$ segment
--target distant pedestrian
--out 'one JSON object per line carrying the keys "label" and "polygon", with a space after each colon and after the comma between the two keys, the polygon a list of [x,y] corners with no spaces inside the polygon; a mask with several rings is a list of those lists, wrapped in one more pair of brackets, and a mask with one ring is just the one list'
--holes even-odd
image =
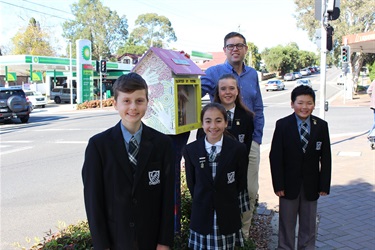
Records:
{"label": "distant pedestrian", "polygon": [[298,249],[315,249],[316,231],[317,199],[321,196],[328,195],[330,191],[331,173],[331,152],[329,132],[327,122],[317,117],[312,115],[315,105],[315,95],[314,90],[310,87],[301,85],[293,89],[291,96],[291,105],[294,110],[294,113],[281,119],[276,122],[276,127],[273,136],[269,158],[270,160],[273,188],[275,193],[279,198],[279,232],[278,249],[286,249],[291,250],[295,249],[295,230],[297,222],[297,216],[299,221],[298,242]]}
{"label": "distant pedestrian", "polygon": [[168,250],[174,245],[174,159],[172,141],[169,137],[145,125],[141,120],[147,110],[148,100],[148,87],[144,79],[136,73],[129,73],[118,78],[113,86],[114,96],[114,106],[121,118],[120,122],[111,128],[90,138],[85,153],[85,157],[82,172],[84,187],[84,197],[87,217],[93,242],[94,249],[107,249],[114,250],[131,249],[140,250],[145,249]]}
{"label": "distant pedestrian", "polygon": [[374,114],[374,122],[372,127],[369,132],[368,136],[372,136],[375,137],[375,78],[370,85],[367,90],[367,92],[370,96],[371,97],[370,106],[370,110],[371,108]]}
{"label": "distant pedestrian", "polygon": [[203,109],[201,115],[202,126],[206,135],[187,145],[183,151],[185,162],[187,184],[193,200],[192,206],[188,247],[195,250],[206,249],[233,249],[237,246],[244,246],[244,239],[241,228],[241,212],[249,209],[248,199],[244,202],[240,202],[239,197],[244,197],[242,193],[247,187],[247,180],[246,176],[248,160],[248,156],[245,144],[239,142],[226,135],[227,117],[226,110],[221,104],[215,103],[209,103]]}

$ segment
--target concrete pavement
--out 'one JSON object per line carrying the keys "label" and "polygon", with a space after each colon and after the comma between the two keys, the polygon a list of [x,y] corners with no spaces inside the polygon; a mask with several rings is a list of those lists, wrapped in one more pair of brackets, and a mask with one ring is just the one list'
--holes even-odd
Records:
{"label": "concrete pavement", "polygon": [[[369,141],[367,139],[367,131],[345,135],[341,135],[337,137],[331,135],[332,162],[333,166],[332,171],[331,191],[329,196],[319,198],[318,205],[318,214],[317,218],[318,228],[318,232],[316,244],[316,248],[324,250],[339,249],[375,249],[375,150],[371,149]],[[278,221],[278,199],[273,192],[268,156],[269,154],[269,147],[262,147],[259,182],[260,186],[259,193],[259,199],[260,205],[258,209],[258,213],[267,215],[272,212],[273,216],[272,222],[273,230],[273,234],[270,240],[269,249],[274,249],[277,247]],[[330,102],[330,106],[369,106],[369,96],[365,94],[353,96],[353,100],[344,100],[339,96]]]}

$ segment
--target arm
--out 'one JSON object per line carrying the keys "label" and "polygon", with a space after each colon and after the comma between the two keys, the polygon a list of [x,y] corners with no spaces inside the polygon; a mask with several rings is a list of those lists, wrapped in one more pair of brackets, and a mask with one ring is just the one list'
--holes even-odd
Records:
{"label": "arm", "polygon": [[[201,93],[202,97],[206,95],[207,93],[211,96],[209,97],[212,98],[214,94],[214,90],[216,86],[217,82],[217,80],[214,76],[212,67],[211,67],[206,70],[206,75],[201,76],[200,81],[201,79],[201,89],[202,89]],[[212,102],[212,99],[211,100]]]}
{"label": "arm", "polygon": [[172,140],[168,137],[164,137],[168,140],[161,141],[164,146],[164,150],[163,165],[164,166],[163,173],[163,179],[165,180],[162,187],[163,189],[162,204],[161,202],[162,210],[160,224],[158,243],[158,247],[157,249],[167,249],[169,248],[158,248],[163,247],[173,246],[174,230],[174,204],[175,166],[175,156],[173,155],[174,149],[173,151]]}
{"label": "arm", "polygon": [[82,174],[84,189],[84,201],[91,234],[94,246],[98,249],[105,249],[110,247],[109,233],[106,221],[106,210],[105,206],[106,204],[104,190],[103,174],[102,170],[103,166],[100,164],[102,161],[100,152],[94,140],[90,139],[85,152],[85,158],[82,170]]}
{"label": "arm", "polygon": [[269,157],[271,170],[272,181],[275,194],[278,196],[284,196],[284,181],[283,150],[283,146],[282,148],[283,142],[283,138],[281,126],[280,121],[276,121],[276,127],[274,132],[272,140],[270,153]]}
{"label": "arm", "polygon": [[195,172],[194,167],[191,162],[189,154],[186,148],[186,146],[183,151],[183,156],[185,160],[185,164],[186,180],[188,188],[192,197],[194,197],[195,176]]}
{"label": "arm", "polygon": [[258,78],[256,75],[256,95],[253,101],[253,110],[251,110],[255,113],[254,120],[254,129],[253,140],[259,144],[261,144],[262,143],[263,131],[265,121],[264,116],[264,109],[262,97],[261,94]]}
{"label": "arm", "polygon": [[329,133],[328,127],[327,123],[324,123],[323,131],[324,135],[324,140],[322,143],[322,147],[321,151],[322,153],[320,161],[321,166],[320,175],[320,185],[319,190],[321,194],[326,195],[324,194],[329,194],[330,191],[331,175],[332,162],[331,157],[331,147]]}

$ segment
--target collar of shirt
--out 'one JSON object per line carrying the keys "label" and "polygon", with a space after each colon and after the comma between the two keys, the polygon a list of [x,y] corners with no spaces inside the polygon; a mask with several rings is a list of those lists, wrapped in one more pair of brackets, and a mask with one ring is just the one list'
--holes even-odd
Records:
{"label": "collar of shirt", "polygon": [[235,109],[235,105],[232,109],[226,110],[229,111],[230,111],[231,119],[233,120]]}
{"label": "collar of shirt", "polygon": [[[300,130],[302,122],[304,122],[296,115],[295,115],[296,117],[298,129]],[[310,116],[304,121],[307,125],[307,127],[310,134]]]}
{"label": "collar of shirt", "polygon": [[212,144],[207,141],[207,138],[205,138],[205,148],[208,154],[209,153],[211,152],[211,148],[212,146],[216,146],[216,152],[217,154],[221,152],[222,145],[223,139],[223,134],[221,138],[219,141],[212,145]]}
{"label": "collar of shirt", "polygon": [[[224,64],[229,68],[232,73],[235,72],[236,72],[231,64],[226,60]],[[246,66],[243,62],[242,65],[242,71],[241,75],[243,74],[247,71]]]}
{"label": "collar of shirt", "polygon": [[121,124],[121,128],[123,136],[124,142],[125,140],[126,147],[128,147],[129,142],[132,136],[133,136],[134,136],[138,144],[139,146],[141,141],[141,136],[143,128],[142,122],[140,128],[134,135],[133,135],[124,127],[122,123]]}

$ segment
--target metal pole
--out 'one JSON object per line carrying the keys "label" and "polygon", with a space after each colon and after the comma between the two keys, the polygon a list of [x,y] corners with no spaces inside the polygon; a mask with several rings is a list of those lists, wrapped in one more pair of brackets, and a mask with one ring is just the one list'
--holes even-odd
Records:
{"label": "metal pole", "polygon": [[320,84],[320,99],[319,112],[319,116],[321,119],[325,119],[325,110],[326,88],[326,57],[327,37],[327,33],[325,25],[326,20],[328,15],[326,9],[326,0],[322,0],[322,6],[321,4],[322,12],[321,10],[322,15],[321,22],[321,59],[320,63],[321,67]]}
{"label": "metal pole", "polygon": [[72,44],[71,40],[69,40],[70,62],[70,78],[69,82],[70,86],[70,102],[72,106],[73,109],[73,81],[72,77],[73,79],[72,64]]}
{"label": "metal pole", "polygon": [[99,82],[100,86],[100,107],[102,110],[102,102],[103,98],[102,97],[103,93],[102,86],[102,79],[101,64],[102,58],[100,55],[100,62],[99,60],[100,66],[99,64],[100,78],[100,84]]}

